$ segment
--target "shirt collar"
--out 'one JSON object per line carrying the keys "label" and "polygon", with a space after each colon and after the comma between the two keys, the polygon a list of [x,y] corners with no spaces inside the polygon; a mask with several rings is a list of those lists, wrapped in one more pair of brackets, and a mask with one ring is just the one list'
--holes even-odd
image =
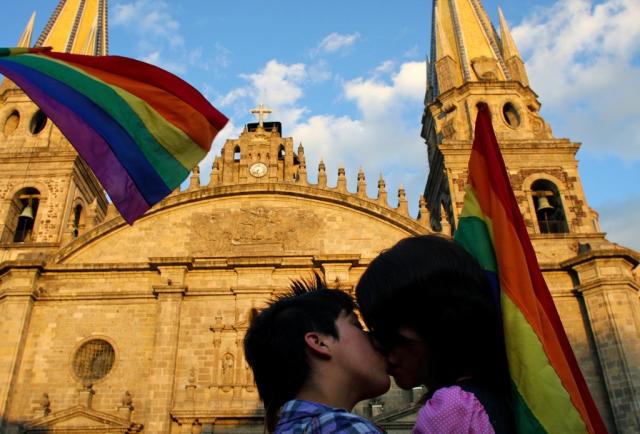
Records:
{"label": "shirt collar", "polygon": [[332,407],[317,402],[295,399],[286,402],[283,406],[280,415],[280,420],[281,422],[316,416],[326,412],[346,412],[346,410]]}

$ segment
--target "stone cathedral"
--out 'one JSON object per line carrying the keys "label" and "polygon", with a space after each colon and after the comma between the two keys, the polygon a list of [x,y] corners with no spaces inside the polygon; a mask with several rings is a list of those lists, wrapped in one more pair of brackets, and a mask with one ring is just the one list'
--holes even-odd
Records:
{"label": "stone cathedral", "polygon": [[[53,124],[22,91],[6,79],[0,87],[0,433],[261,433],[263,411],[241,348],[251,311],[288,286],[290,280],[319,272],[332,287],[351,291],[372,257],[405,236],[432,233],[452,236],[460,213],[477,103],[488,103],[514,189],[545,276],[575,352],[595,400],[611,432],[640,432],[640,286],[635,270],[640,259],[639,253],[608,241],[599,228],[597,212],[588,206],[575,159],[580,144],[555,136],[539,112],[540,104],[528,82],[526,68],[501,12],[497,32],[479,0],[434,0],[431,42],[422,133],[428,150],[429,176],[423,197],[410,199],[419,203],[419,216],[411,217],[403,188],[389,198],[383,177],[379,178],[377,198],[367,197],[365,173],[357,173],[357,192],[348,191],[345,169],[338,169],[337,185],[328,185],[324,161],[317,167],[317,184],[310,183],[303,147],[284,135],[280,122],[264,122],[265,108],[258,108],[258,122],[247,124],[238,138],[227,141],[214,161],[210,179],[203,184],[196,169],[186,190],[174,192],[130,227],[110,204],[91,171]],[[34,45],[80,54],[101,55],[108,52],[107,0],[61,0]],[[387,395],[359,404],[356,411],[373,419],[391,433],[410,432],[421,392],[392,389]],[[19,46],[32,46],[33,16],[19,41]]]}

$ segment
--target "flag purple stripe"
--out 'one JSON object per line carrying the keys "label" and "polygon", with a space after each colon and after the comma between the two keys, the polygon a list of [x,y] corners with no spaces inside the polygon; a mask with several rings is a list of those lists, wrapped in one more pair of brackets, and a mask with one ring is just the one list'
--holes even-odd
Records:
{"label": "flag purple stripe", "polygon": [[[107,142],[71,110],[52,99],[36,85],[20,77],[13,77],[13,81],[34,99],[38,99],[38,104],[45,114],[53,119],[55,123],[62,131],[66,131],[66,136],[86,162],[92,167],[95,174],[105,189],[110,192],[112,199],[126,221],[131,224],[149,208],[149,206],[131,178],[113,153]],[[54,113],[55,119],[49,115]]]}

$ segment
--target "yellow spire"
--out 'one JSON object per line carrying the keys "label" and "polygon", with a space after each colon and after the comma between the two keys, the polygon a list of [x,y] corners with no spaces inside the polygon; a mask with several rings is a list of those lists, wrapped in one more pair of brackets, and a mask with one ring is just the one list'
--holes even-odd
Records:
{"label": "yellow spire", "polygon": [[[480,0],[434,0],[434,14],[432,40],[432,61],[436,62],[449,54],[457,66],[457,71],[454,75],[453,82],[457,82],[455,75],[460,75],[462,82],[454,84],[458,86],[465,82],[493,80],[510,80],[510,72],[501,53],[498,39],[495,31]],[[443,79],[441,71],[436,71],[439,85],[444,81],[452,83],[451,78]],[[447,68],[446,74],[452,74],[451,68]],[[446,91],[440,87],[439,92]]]}
{"label": "yellow spire", "polygon": [[434,30],[436,34],[436,53],[435,60],[437,61],[442,59],[447,56],[451,57],[455,61],[457,58],[452,49],[446,34],[443,29],[443,25],[440,21],[440,16],[437,5],[434,12],[435,13]]}
{"label": "yellow spire", "polygon": [[505,60],[510,58],[514,56],[520,57],[519,51],[513,39],[509,28],[502,10],[499,6],[498,10],[499,16],[499,20],[501,35],[502,49],[502,53]]}
{"label": "yellow spire", "polygon": [[79,54],[106,55],[108,50],[107,37],[107,0],[59,0],[58,4],[37,42],[35,46],[52,46],[55,51],[61,51]]}
{"label": "yellow spire", "polygon": [[33,12],[16,46],[19,47],[31,47],[31,40],[32,36],[36,13]]}
{"label": "yellow spire", "polygon": [[502,55],[512,80],[521,82],[525,86],[529,85],[527,72],[523,61],[511,33],[501,8],[498,9],[501,35],[501,39]]}

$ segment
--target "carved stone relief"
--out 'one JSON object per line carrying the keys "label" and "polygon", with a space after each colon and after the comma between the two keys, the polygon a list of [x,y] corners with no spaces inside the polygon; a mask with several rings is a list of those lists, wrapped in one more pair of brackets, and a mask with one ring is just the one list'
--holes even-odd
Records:
{"label": "carved stone relief", "polygon": [[212,213],[194,213],[190,246],[192,255],[218,255],[223,254],[234,255],[257,254],[277,254],[318,248],[318,240],[315,236],[318,231],[321,219],[314,211],[281,207],[256,206],[216,211]]}
{"label": "carved stone relief", "polygon": [[491,58],[484,56],[480,56],[482,57],[477,57],[471,60],[472,67],[477,76],[480,81],[491,80],[496,80],[499,78],[498,67],[498,63],[496,59]]}

